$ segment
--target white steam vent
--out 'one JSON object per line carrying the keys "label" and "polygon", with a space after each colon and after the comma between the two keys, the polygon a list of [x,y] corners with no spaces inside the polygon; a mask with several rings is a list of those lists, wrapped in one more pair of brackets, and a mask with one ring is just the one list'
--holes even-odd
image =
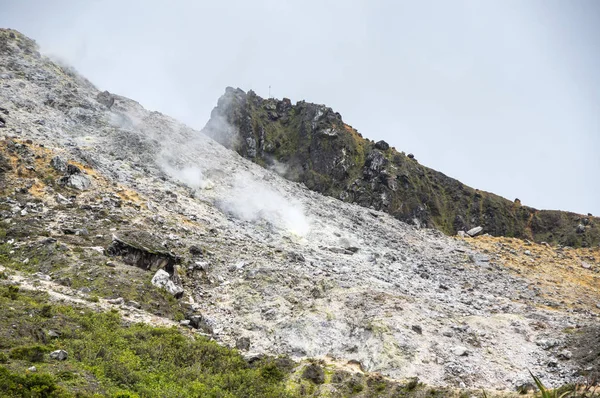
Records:
{"label": "white steam vent", "polygon": [[219,202],[218,206],[223,211],[239,219],[246,221],[252,221],[265,220],[278,228],[303,237],[310,231],[310,224],[299,201],[287,198],[261,181],[254,178],[248,173],[242,173],[236,176],[233,186]]}

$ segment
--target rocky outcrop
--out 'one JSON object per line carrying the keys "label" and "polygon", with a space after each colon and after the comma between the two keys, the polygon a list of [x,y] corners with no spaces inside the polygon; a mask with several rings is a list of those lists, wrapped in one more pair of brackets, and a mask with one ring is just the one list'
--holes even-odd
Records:
{"label": "rocky outcrop", "polygon": [[184,291],[177,270],[177,265],[180,261],[180,258],[169,251],[150,233],[143,231],[127,231],[118,234],[114,234],[112,242],[106,250],[106,254],[113,256],[120,256],[125,263],[146,270],[155,272],[151,282],[153,285],[163,289],[176,298],[182,298]]}
{"label": "rocky outcrop", "polygon": [[100,93],[99,93],[96,98],[98,102],[102,104],[108,108],[109,109],[114,105],[115,99],[113,95],[111,95],[108,91],[104,91]]}
{"label": "rocky outcrop", "polygon": [[400,152],[384,141],[375,142],[365,138],[343,120],[340,114],[325,106],[300,101],[293,105],[289,99],[263,99],[251,91],[247,93],[239,89],[227,88],[225,93],[219,100],[203,132],[243,156],[265,167],[271,167],[290,180],[301,182],[311,189],[339,199],[386,212],[403,221],[420,226],[436,228],[448,234],[470,230],[478,226],[491,235],[525,238],[573,246],[592,246],[600,243],[600,218],[560,211],[539,211],[490,193],[471,188],[454,179],[420,164],[413,155]]}
{"label": "rocky outcrop", "polygon": [[61,164],[61,158],[56,157],[51,161],[51,165],[57,170],[64,168],[65,174],[58,180],[58,184],[67,187],[82,191],[90,188],[91,182],[89,178],[84,174],[80,168],[72,164],[66,164],[63,160]]}
{"label": "rocky outcrop", "polygon": [[148,232],[140,231],[128,231],[113,235],[113,239],[111,244],[106,250],[107,254],[111,256],[120,256],[125,263],[142,269],[156,272],[161,269],[167,271],[170,275],[174,275],[175,265],[181,260],[169,251]]}

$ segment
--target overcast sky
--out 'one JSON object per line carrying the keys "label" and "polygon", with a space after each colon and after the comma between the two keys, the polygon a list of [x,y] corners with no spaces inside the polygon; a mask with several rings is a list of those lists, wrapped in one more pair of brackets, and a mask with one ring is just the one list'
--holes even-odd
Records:
{"label": "overcast sky", "polygon": [[342,114],[344,120],[370,139],[384,139],[399,150],[412,153],[422,163],[478,189],[495,192],[511,200],[518,196],[526,206],[600,214],[600,0],[406,1],[306,1],[260,0],[220,1],[0,0],[0,26],[14,28],[35,39],[46,53],[62,58],[99,87],[134,99],[150,109],[169,114],[200,130],[226,86],[240,87],[268,97],[270,84],[273,96],[326,104]]}

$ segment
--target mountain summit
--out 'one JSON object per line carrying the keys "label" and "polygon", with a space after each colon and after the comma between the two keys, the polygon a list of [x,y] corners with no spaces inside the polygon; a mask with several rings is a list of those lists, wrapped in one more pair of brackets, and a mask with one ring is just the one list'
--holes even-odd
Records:
{"label": "mountain summit", "polygon": [[494,194],[474,189],[437,171],[421,165],[413,155],[400,152],[383,141],[375,142],[365,138],[343,120],[340,114],[325,106],[300,101],[293,105],[289,99],[263,99],[251,91],[247,93],[240,89],[227,88],[225,93],[219,100],[203,132],[243,156],[263,166],[272,168],[288,179],[304,183],[309,189],[352,203],[386,212],[398,219],[419,226],[436,228],[449,235],[481,226],[484,232],[496,236],[514,237],[578,247],[594,246],[600,244],[600,219],[590,214],[586,216],[562,211],[538,210],[521,204],[519,199],[511,201]]}

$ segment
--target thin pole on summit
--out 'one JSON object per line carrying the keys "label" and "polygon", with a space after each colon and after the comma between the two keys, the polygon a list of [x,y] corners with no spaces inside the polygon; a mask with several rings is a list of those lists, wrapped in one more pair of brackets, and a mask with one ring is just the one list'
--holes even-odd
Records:
{"label": "thin pole on summit", "polygon": [[269,98],[271,98],[271,85],[269,85]]}

